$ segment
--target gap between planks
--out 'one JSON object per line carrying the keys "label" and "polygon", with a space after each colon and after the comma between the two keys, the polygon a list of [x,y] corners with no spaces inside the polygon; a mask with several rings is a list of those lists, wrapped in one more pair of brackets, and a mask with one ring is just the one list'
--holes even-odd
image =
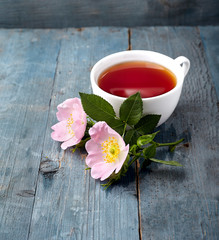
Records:
{"label": "gap between planks", "polygon": [[140,164],[138,159],[136,162],[136,167],[135,165],[136,171],[136,190],[138,202],[138,212],[139,228],[138,227],[139,235],[139,240],[142,240],[142,233],[141,218],[141,209],[140,194],[140,189],[139,176],[139,172]]}

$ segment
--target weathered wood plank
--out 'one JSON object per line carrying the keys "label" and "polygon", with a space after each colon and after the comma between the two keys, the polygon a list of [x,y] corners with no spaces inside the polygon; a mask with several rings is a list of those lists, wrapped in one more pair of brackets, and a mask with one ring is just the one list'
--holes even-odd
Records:
{"label": "weathered wood plank", "polygon": [[[90,92],[89,75],[90,68],[99,58],[116,51],[125,50],[128,46],[127,29],[105,28],[93,28],[82,31],[75,29],[54,31],[48,30],[0,30],[0,37],[0,186],[0,239],[28,239],[28,233],[31,239],[138,239],[138,211],[134,171],[119,185],[106,192],[100,187],[100,183],[90,178],[89,173],[85,171],[84,154],[78,152],[73,155],[69,150],[65,152],[61,151],[59,145],[50,139],[50,126],[56,122],[55,115],[57,104],[69,97],[78,96],[78,91]],[[160,140],[170,141],[182,137],[186,137],[186,145],[177,148],[175,154],[166,154],[161,150],[157,156],[167,160],[173,158],[184,164],[184,169],[173,168],[154,164],[140,174],[141,224],[143,239],[217,239],[218,233],[218,160],[218,114],[216,93],[212,83],[218,74],[214,64],[209,59],[218,52],[209,48],[214,41],[205,36],[214,36],[215,28],[201,29],[202,42],[197,28],[183,28],[160,27],[132,29],[132,49],[148,49],[162,52],[173,57],[185,54],[191,61],[191,71],[186,78],[181,99],[178,106],[171,119],[160,128],[164,131],[160,136]],[[51,100],[51,112],[47,117]]]}
{"label": "weathered wood plank", "polygon": [[219,63],[219,28],[218,26],[212,27],[214,26],[210,26],[206,27],[200,27],[200,33],[203,43],[204,48],[209,66],[211,77],[214,83],[218,99],[219,99],[219,78],[218,80],[219,74],[219,67],[218,69]]}
{"label": "weathered wood plank", "polygon": [[176,25],[214,25],[219,24],[219,17],[218,13],[219,5],[219,1],[211,0],[205,1],[207,0],[176,0],[172,1],[168,0],[135,0],[135,3],[131,0],[113,0],[109,1],[105,0],[99,1],[86,0],[82,1],[78,0],[67,0],[63,1],[57,0],[38,0],[36,1],[20,0],[15,1],[11,0],[0,0],[0,27],[12,28],[14,27],[37,28],[52,28],[75,27],[98,26],[129,26]]}
{"label": "weathered wood plank", "polygon": [[[185,144],[178,147],[174,154],[166,153],[162,150],[158,152],[158,158],[169,160],[173,159],[180,162],[185,166],[182,168],[176,168],[153,164],[140,174],[140,183],[141,227],[143,239],[217,239],[219,235],[218,200],[218,174],[219,164],[218,160],[219,152],[218,132],[219,126],[219,119],[216,94],[208,68],[211,64],[207,60],[199,33],[198,28],[180,27],[176,28],[170,27],[152,27],[150,28],[141,28],[133,29],[131,37],[132,49],[147,49],[157,51],[168,55],[174,58],[180,55],[188,57],[191,61],[191,69],[185,80],[181,98],[179,104],[171,118],[161,127],[162,133],[159,140],[164,141],[169,141],[185,137],[186,139]],[[208,36],[213,36],[213,33]]]}
{"label": "weathered wood plank", "polygon": [[[135,173],[130,174],[121,184],[114,187],[107,191],[104,191],[99,182],[91,178],[89,171],[85,171],[85,156],[83,152],[76,151],[73,155],[70,150],[62,151],[59,143],[53,141],[50,137],[51,130],[50,127],[57,122],[55,114],[57,105],[66,99],[72,97],[79,97],[78,92],[91,92],[89,76],[91,68],[96,61],[106,55],[117,51],[124,50],[128,47],[128,29],[106,28],[92,28],[79,31],[75,29],[69,29],[63,34],[58,62],[51,106],[44,145],[40,171],[37,185],[37,189],[30,231],[29,239],[82,239],[86,240],[123,239],[138,239],[138,203],[136,195]],[[57,168],[60,162],[62,168]]]}
{"label": "weathered wood plank", "polygon": [[35,30],[31,31],[13,30],[1,30],[0,33],[0,129],[0,227],[0,239],[8,240],[15,239],[27,239],[32,213],[36,184],[47,122],[50,99],[52,91],[53,82],[56,65],[56,59],[58,51],[60,47],[60,41],[56,36],[60,36],[59,31],[47,31]]}

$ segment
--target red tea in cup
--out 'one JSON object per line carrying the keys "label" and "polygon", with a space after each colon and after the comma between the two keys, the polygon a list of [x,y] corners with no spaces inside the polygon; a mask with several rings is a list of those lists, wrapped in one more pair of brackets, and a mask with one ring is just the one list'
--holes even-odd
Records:
{"label": "red tea in cup", "polygon": [[168,69],[158,64],[149,62],[139,61],[131,61],[129,62],[125,62],[111,66],[101,73],[98,80],[98,84],[101,89],[111,94],[122,97],[128,97],[132,95],[139,91],[142,98],[148,98],[158,96],[168,92],[176,86],[176,76]]}

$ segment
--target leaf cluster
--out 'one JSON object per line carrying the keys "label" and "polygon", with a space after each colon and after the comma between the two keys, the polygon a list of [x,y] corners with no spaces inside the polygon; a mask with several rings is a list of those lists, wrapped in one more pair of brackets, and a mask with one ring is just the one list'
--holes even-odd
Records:
{"label": "leaf cluster", "polygon": [[[112,174],[109,179],[108,183],[103,185],[107,188],[114,182],[120,179],[126,173],[128,169],[137,159],[142,158],[147,166],[151,162],[161,163],[163,164],[175,166],[183,166],[175,161],[166,161],[160,160],[155,158],[157,147],[169,146],[169,150],[173,151],[175,149],[176,145],[183,141],[183,139],[178,140],[180,141],[169,143],[157,143],[154,139],[159,132],[154,132],[154,128],[155,129],[160,119],[161,115],[149,114],[151,115],[143,115],[143,103],[139,91],[137,93],[131,96],[124,101],[120,107],[119,112],[119,116],[117,116],[111,104],[99,96],[92,94],[80,93],[82,103],[84,110],[88,116],[92,119],[96,121],[104,121],[112,128],[116,131],[123,137],[126,144],[129,144],[130,147],[129,154],[122,168],[118,174]],[[91,122],[88,123],[92,126]]]}

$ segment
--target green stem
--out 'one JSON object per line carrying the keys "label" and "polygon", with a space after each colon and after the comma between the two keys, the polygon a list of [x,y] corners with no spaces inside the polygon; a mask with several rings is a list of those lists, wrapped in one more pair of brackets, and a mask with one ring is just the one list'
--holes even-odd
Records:
{"label": "green stem", "polygon": [[115,182],[117,181],[115,179],[111,179],[105,184],[101,184],[104,188],[104,190],[107,190],[108,188],[109,187]]}
{"label": "green stem", "polygon": [[169,146],[173,146],[178,144],[182,142],[184,139],[181,139],[175,142],[167,143],[159,143],[152,141],[151,143],[155,144],[157,148],[158,147]]}
{"label": "green stem", "polygon": [[88,121],[91,125],[92,127],[95,123],[88,115],[87,117]]}

